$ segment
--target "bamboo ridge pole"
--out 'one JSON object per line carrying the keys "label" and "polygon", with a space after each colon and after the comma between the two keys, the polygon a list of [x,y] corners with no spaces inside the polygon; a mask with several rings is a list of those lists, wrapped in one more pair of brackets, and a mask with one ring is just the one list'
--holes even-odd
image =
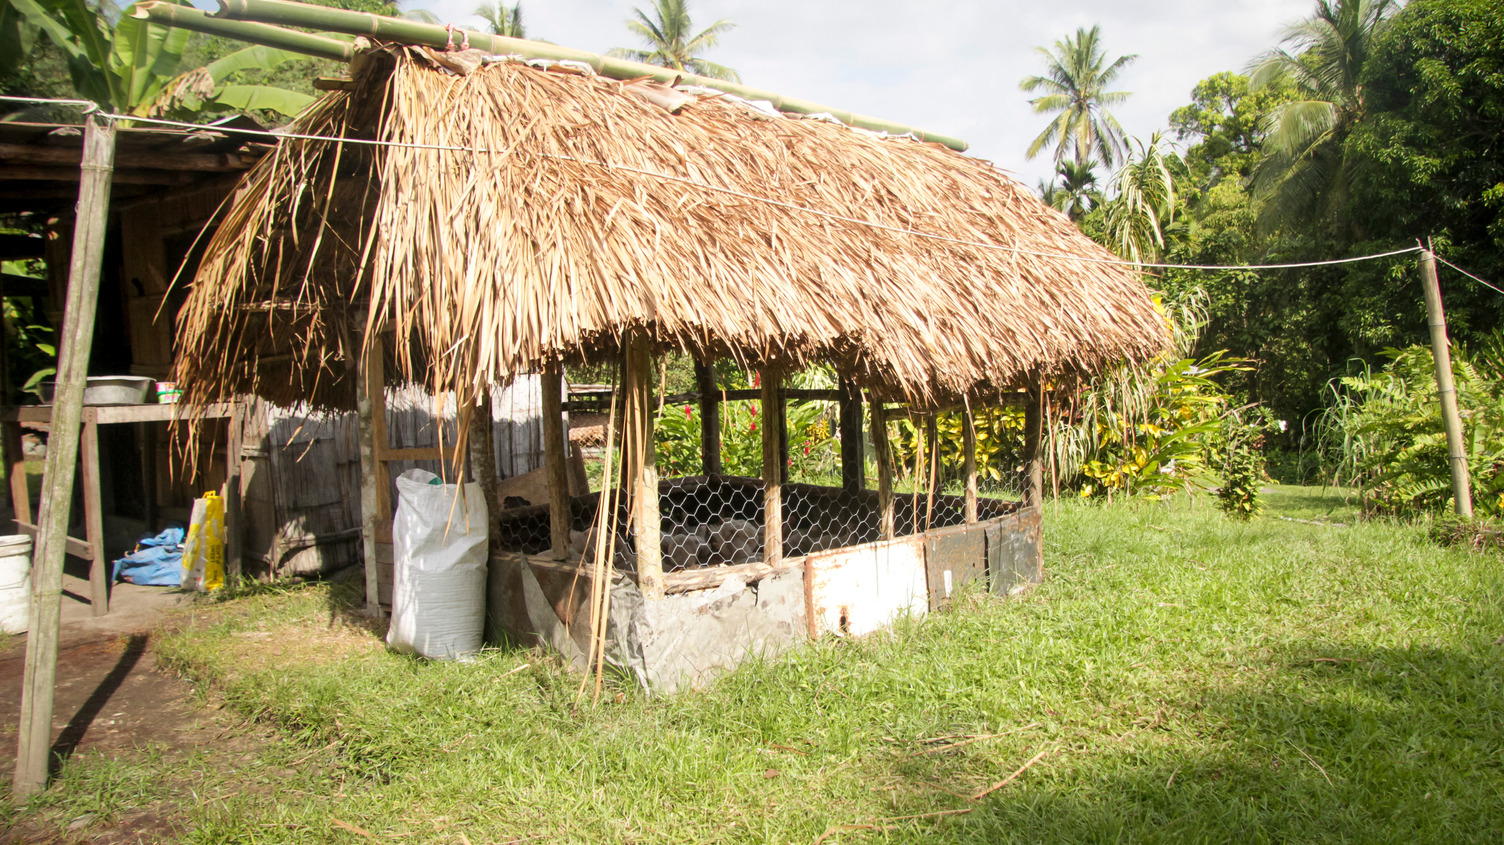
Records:
{"label": "bamboo ridge pole", "polygon": [[51,745],[62,576],[80,438],[83,396],[92,343],[109,206],[115,147],[115,127],[98,115],[89,115],[85,127],[79,192],[50,431],[37,529],[18,741],[18,754],[11,796],[19,803],[46,786]]}
{"label": "bamboo ridge pole", "polygon": [[799,114],[829,114],[847,126],[899,135],[911,134],[923,141],[938,143],[962,153],[969,147],[964,141],[893,122],[730,82],[691,74],[678,70],[609,57],[566,47],[400,19],[283,0],[218,0],[220,8],[214,17],[369,36],[383,40],[443,49],[468,42],[470,46],[497,54],[519,56],[524,58],[574,61],[588,65],[599,75],[618,80],[650,79],[665,84],[688,84],[709,88],[752,101],[768,101],[778,111]]}
{"label": "bamboo ridge pole", "polygon": [[355,54],[351,44],[326,37],[265,24],[212,17],[203,11],[163,0],[156,2],[137,3],[132,9],[131,16],[165,26],[179,28],[337,61],[350,62]]}
{"label": "bamboo ridge pole", "polygon": [[1473,511],[1468,467],[1453,378],[1444,310],[1441,298],[1433,253],[1425,249],[1420,256],[1420,266],[1438,389],[1446,435],[1456,511],[1459,516],[1471,517]]}

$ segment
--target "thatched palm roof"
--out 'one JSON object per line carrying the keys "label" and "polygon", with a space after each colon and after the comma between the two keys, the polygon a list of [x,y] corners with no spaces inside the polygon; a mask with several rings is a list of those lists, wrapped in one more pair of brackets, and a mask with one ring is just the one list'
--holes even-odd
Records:
{"label": "thatched palm roof", "polygon": [[421,52],[392,49],[374,54],[351,91],[333,93],[299,120],[295,133],[371,138],[413,146],[360,146],[287,139],[250,174],[207,249],[180,324],[179,378],[194,401],[251,391],[277,402],[305,400],[324,407],[352,407],[350,365],[360,353],[367,319],[396,354],[398,376],[470,396],[485,383],[503,383],[551,358],[588,359],[614,354],[625,332],[646,329],[663,345],[791,365],[821,358],[881,395],[927,402],[1012,388],[1032,378],[1078,375],[1122,359],[1141,360],[1163,349],[1166,328],[1136,272],[1087,260],[1114,257],[989,163],[912,139],[882,137],[822,120],[772,114],[721,96],[693,96],[671,113],[673,91],[508,61],[460,75],[439,68]]}

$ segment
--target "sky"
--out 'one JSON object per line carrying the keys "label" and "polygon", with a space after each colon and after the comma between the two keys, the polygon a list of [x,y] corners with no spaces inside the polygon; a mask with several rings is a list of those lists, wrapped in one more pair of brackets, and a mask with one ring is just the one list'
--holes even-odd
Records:
{"label": "sky", "polygon": [[[1032,186],[1052,171],[1047,154],[1029,162],[1023,153],[1048,120],[1034,113],[1018,81],[1043,71],[1043,59],[1034,48],[1049,46],[1083,26],[1101,24],[1103,44],[1110,57],[1135,52],[1139,57],[1121,75],[1116,89],[1133,92],[1127,103],[1113,110],[1128,134],[1146,140],[1154,131],[1167,128],[1170,112],[1188,102],[1196,82],[1220,70],[1242,71],[1256,55],[1276,45],[1285,26],[1312,13],[1314,0],[1047,0],[1039,1],[937,0],[928,4],[890,0],[698,0],[689,7],[697,30],[723,17],[738,24],[705,57],[737,70],[747,85],[921,128],[968,141],[971,154],[989,160]],[[641,46],[623,25],[635,6],[649,7],[651,0],[521,0],[528,36],[594,52]],[[404,6],[429,8],[445,22],[478,26],[472,13],[479,0],[417,0]]]}

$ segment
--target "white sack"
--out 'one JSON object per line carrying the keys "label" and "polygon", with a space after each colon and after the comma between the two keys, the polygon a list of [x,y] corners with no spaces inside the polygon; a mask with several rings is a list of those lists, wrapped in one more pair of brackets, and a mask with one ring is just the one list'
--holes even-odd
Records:
{"label": "white sack", "polygon": [[399,497],[393,525],[394,561],[393,610],[386,642],[394,650],[435,659],[454,659],[478,651],[482,644],[485,610],[488,545],[488,515],[479,483],[460,485],[436,483],[438,476],[418,468],[400,474],[396,482]]}

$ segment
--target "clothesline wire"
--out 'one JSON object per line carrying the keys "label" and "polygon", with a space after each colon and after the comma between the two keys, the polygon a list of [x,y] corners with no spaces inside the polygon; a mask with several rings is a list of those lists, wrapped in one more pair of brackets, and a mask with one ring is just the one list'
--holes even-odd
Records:
{"label": "clothesline wire", "polygon": [[1478,283],[1499,293],[1504,295],[1504,290],[1469,272],[1439,256],[1435,256],[1437,261],[1456,271]]}
{"label": "clothesline wire", "polygon": [[[1418,245],[1381,253],[1328,260],[1266,264],[1218,265],[1155,263],[1064,254],[969,240],[916,229],[904,228],[825,211],[660,172],[559,154],[542,154],[547,158],[642,175],[795,211],[894,233],[977,248],[1042,258],[1050,258],[1146,270],[1248,271],[1309,268],[1340,265],[1381,259],[1423,251],[1424,247]],[[92,101],[0,96],[0,102],[21,102],[85,106],[87,111],[109,120],[119,120],[188,129],[255,136],[272,140],[289,139],[385,147],[484,154],[499,152],[483,148],[339,137],[216,125],[197,124],[160,118],[151,118],[105,112]]]}

